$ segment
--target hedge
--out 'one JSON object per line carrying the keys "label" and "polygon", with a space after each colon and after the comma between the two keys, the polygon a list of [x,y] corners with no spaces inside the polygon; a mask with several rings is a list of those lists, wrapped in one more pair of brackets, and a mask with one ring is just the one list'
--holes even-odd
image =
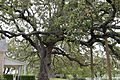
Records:
{"label": "hedge", "polygon": [[19,80],[35,80],[35,76],[27,75],[22,75],[18,77],[17,75],[16,80],[18,80],[19,77]]}
{"label": "hedge", "polygon": [[0,76],[0,80],[8,80],[6,79],[2,76]]}
{"label": "hedge", "polygon": [[[35,76],[29,75],[21,75],[19,76],[20,77],[16,76],[16,80],[35,80]],[[0,80],[13,80],[13,75],[9,74],[4,74],[3,78],[0,78]]]}
{"label": "hedge", "polygon": [[9,74],[4,74],[4,76],[5,80],[13,80],[13,75]]}

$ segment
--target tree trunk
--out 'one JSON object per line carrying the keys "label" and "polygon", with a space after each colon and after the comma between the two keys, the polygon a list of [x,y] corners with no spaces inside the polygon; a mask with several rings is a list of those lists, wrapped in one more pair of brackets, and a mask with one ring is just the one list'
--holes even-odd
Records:
{"label": "tree trunk", "polygon": [[47,47],[42,46],[40,50],[40,53],[39,53],[41,57],[40,64],[40,71],[38,80],[49,80],[50,64],[51,64],[51,53],[52,49],[49,47],[45,48]]}
{"label": "tree trunk", "polygon": [[90,49],[91,61],[90,59],[91,63],[91,66],[90,64],[91,70],[91,80],[95,79],[94,78],[94,72],[93,59],[93,54],[92,47],[91,45]]}
{"label": "tree trunk", "polygon": [[111,72],[111,68],[110,59],[109,48],[108,43],[107,36],[105,36],[105,47],[106,55],[107,61],[106,59],[107,65],[107,69],[109,80],[112,80]]}

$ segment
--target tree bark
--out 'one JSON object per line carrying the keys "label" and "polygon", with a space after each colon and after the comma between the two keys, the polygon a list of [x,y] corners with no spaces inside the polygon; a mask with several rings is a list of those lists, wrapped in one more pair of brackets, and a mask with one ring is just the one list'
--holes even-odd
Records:
{"label": "tree bark", "polygon": [[90,59],[91,63],[90,65],[91,69],[91,80],[95,79],[94,78],[94,72],[93,59],[93,54],[92,47],[91,45],[90,49],[91,61]]}
{"label": "tree bark", "polygon": [[51,51],[52,51],[51,47],[47,47],[47,48],[43,46],[42,46],[40,50],[40,53],[39,53],[41,57],[40,64],[40,71],[38,80],[49,80],[50,64],[51,64]]}
{"label": "tree bark", "polygon": [[107,65],[107,69],[109,80],[112,80],[111,69],[110,56],[109,52],[109,48],[108,43],[107,36],[105,36],[105,47],[106,55],[107,61],[106,59]]}

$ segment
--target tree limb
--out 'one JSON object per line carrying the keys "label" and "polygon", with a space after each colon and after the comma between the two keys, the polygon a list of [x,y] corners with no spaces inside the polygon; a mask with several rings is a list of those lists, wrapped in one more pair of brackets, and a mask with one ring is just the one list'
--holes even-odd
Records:
{"label": "tree limb", "polygon": [[66,57],[71,61],[75,61],[76,62],[81,66],[89,66],[91,64],[84,64],[80,62],[80,61],[75,58],[69,56],[69,54],[67,54],[62,50],[60,48],[54,47],[55,50],[51,53],[54,54],[56,54],[61,55]]}

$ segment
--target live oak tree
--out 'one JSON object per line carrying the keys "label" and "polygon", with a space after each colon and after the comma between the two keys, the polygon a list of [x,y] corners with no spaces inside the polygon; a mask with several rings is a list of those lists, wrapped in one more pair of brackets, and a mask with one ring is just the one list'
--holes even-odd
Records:
{"label": "live oak tree", "polygon": [[[64,29],[58,25],[55,24],[55,20],[60,17],[61,13],[60,16],[58,13],[60,13],[60,10],[56,9],[60,7],[61,7],[60,9],[62,10],[62,8],[58,3],[57,5],[57,1],[54,1],[50,2],[46,0],[47,1],[40,1],[34,0],[36,1],[24,0],[8,0],[10,1],[5,0],[1,2],[1,22],[3,25],[1,26],[1,30],[0,32],[2,33],[9,38],[18,37],[16,36],[21,36],[29,42],[38,52],[38,57],[41,58],[40,63],[40,72],[38,80],[47,80],[49,79],[48,76],[51,62],[51,54],[54,47],[56,43],[56,42],[60,41],[64,39]],[[63,1],[59,1],[60,3]],[[3,28],[7,28],[6,30]],[[54,15],[54,16],[51,15],[55,14]],[[64,5],[63,2],[62,4]]]}
{"label": "live oak tree", "polygon": [[[1,25],[2,23],[0,33],[4,34],[6,37],[11,38],[20,36],[30,43],[34,49],[36,49],[38,54],[37,54],[40,59],[41,57],[40,64],[40,72],[38,80],[48,80],[49,78],[49,72],[51,61],[51,55],[54,53],[60,53],[55,51],[59,50],[59,48],[55,47],[55,44],[60,41],[63,41],[65,37],[66,33],[66,26],[64,18],[65,16],[63,12],[63,8],[65,4],[66,4],[64,0],[58,1],[51,1],[43,0],[45,1],[40,1],[34,0],[36,1],[24,0],[4,0],[5,1],[1,1],[0,7],[1,13],[0,15]],[[70,4],[73,5],[74,8],[74,4]],[[70,60],[74,60],[73,58]],[[68,58],[70,58],[69,56]]]}
{"label": "live oak tree", "polygon": [[[120,1],[112,1],[112,2],[108,0],[106,1],[108,2],[100,2],[98,1],[94,2],[86,0],[88,7],[86,9],[86,14],[88,15],[84,16],[84,22],[83,20],[84,24],[82,26],[84,25],[88,27],[85,27],[85,31],[88,32],[88,36],[87,34],[86,36],[87,33],[85,35],[85,32],[83,38],[84,40],[85,40],[89,39],[88,40],[88,41],[82,41],[78,38],[74,37],[77,39],[79,39],[78,42],[78,43],[82,45],[86,45],[87,47],[91,46],[95,43],[98,42],[102,43],[105,48],[106,53],[107,57],[107,66],[108,64],[107,69],[108,67],[109,80],[113,80],[111,78],[111,72],[110,68],[111,70],[110,63],[110,59],[109,55],[110,57],[109,48],[110,48],[113,53],[112,55],[115,55],[119,60],[120,55],[118,53],[114,52],[114,49],[112,44],[116,43],[115,42],[119,43],[119,33],[116,32],[115,29],[119,29],[118,23],[120,22],[118,20],[117,23],[115,18],[120,18],[115,14],[119,15],[119,8],[117,8],[118,4],[116,2],[120,3],[118,2]],[[107,38],[109,38],[110,44],[108,43]],[[112,38],[115,41],[111,42]],[[88,38],[86,39],[84,39],[86,37]],[[77,23],[79,21],[78,19]],[[84,30],[83,27],[82,30]],[[93,61],[92,58],[91,61]],[[81,20],[82,22],[82,17]],[[92,67],[91,68],[93,71]],[[115,21],[115,25],[114,23]],[[73,41],[75,41],[74,39]],[[98,6],[95,6],[96,5]],[[101,7],[102,6],[104,7]],[[84,10],[83,11],[84,13]]]}
{"label": "live oak tree", "polygon": [[[118,6],[119,6],[119,0],[114,1],[110,2],[103,2],[96,0],[97,1],[91,0],[74,0],[76,1],[70,0],[49,0],[51,1],[45,0],[14,0],[2,0],[0,4],[0,17],[1,27],[0,32],[9,38],[17,37],[19,36],[28,41],[37,52],[38,57],[41,58],[40,63],[40,71],[38,80],[49,80],[49,73],[51,62],[52,56],[50,55],[55,54],[60,54],[67,57],[68,58],[73,61],[73,60],[77,62],[82,66],[85,66],[89,64],[83,64],[76,59],[77,58],[72,58],[68,55],[67,55],[65,50],[60,48],[59,46],[60,46],[59,42],[64,41],[67,43],[72,43],[77,45],[81,48],[91,48],[91,45],[92,47],[94,43],[101,43],[105,48],[107,53],[109,47],[112,53],[111,56],[114,56],[119,59],[120,55],[116,52],[113,46],[115,46],[114,43],[120,43],[120,38],[119,40],[120,35],[114,30],[116,29],[120,29],[118,24],[119,22],[119,17],[120,13],[119,12],[120,10]],[[109,59],[108,60],[108,64],[110,64]],[[106,43],[108,39],[109,41],[110,42]],[[93,60],[94,59],[91,59],[91,63]],[[91,67],[92,71],[94,69]],[[109,70],[108,71],[111,69],[108,66]],[[93,63],[90,65],[92,66],[93,65]],[[111,54],[106,53],[109,55]],[[108,73],[111,74],[111,72]],[[113,42],[111,41],[114,40]]]}

